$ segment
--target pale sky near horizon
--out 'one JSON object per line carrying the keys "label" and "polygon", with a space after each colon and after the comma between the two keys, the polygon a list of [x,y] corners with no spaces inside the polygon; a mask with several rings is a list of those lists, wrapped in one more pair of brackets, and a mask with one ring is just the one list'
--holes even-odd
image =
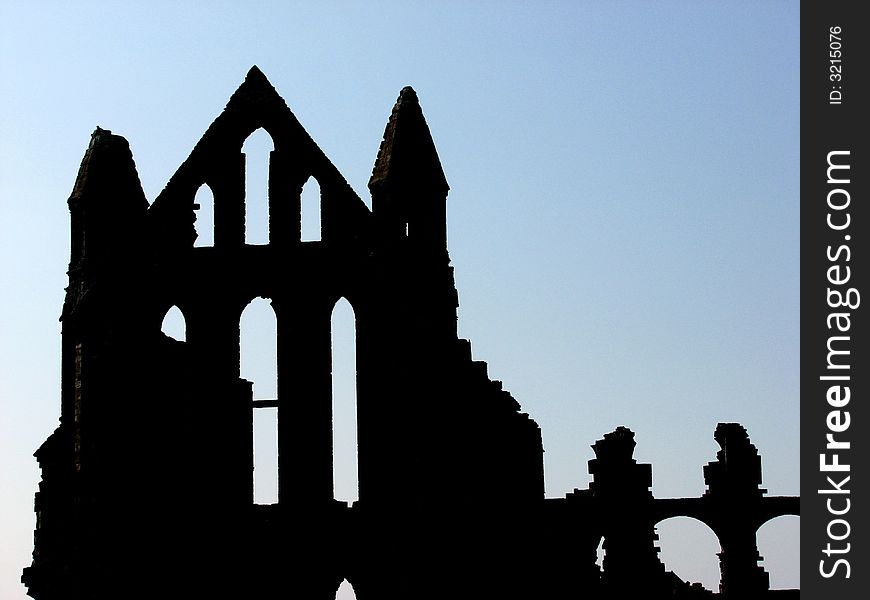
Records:
{"label": "pale sky near horizon", "polygon": [[[32,453],[56,425],[59,412],[60,316],[69,250],[67,200],[91,132],[99,125],[129,140],[147,198],[153,200],[254,64],[260,67],[309,133],[366,203],[368,179],[391,107],[403,85],[416,89],[451,188],[448,203],[449,244],[459,292],[459,332],[542,428],[548,497],[587,487],[590,445],[620,424],[635,430],[637,461],[651,463],[656,497],[699,496],[704,490],[702,466],[715,458],[714,428],[718,422],[740,421],[763,456],[764,486],[773,495],[799,495],[799,3],[595,2],[451,2],[307,3],[261,2],[35,3],[0,0],[0,461],[0,598],[24,600],[18,579],[32,548],[32,503],[39,476]],[[662,526],[662,557],[683,578],[718,586],[715,539],[697,523],[680,523],[671,535]],[[775,588],[799,586],[797,518],[783,518],[767,526],[762,551]],[[250,156],[267,151],[253,139]]]}

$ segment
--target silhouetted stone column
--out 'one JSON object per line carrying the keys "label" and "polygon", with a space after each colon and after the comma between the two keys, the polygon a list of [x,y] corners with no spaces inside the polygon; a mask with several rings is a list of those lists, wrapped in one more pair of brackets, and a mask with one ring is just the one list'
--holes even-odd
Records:
{"label": "silhouetted stone column", "polygon": [[[401,514],[407,507],[409,498],[417,498],[420,471],[412,467],[419,458],[419,451],[412,452],[408,435],[422,436],[420,430],[414,427],[425,391],[420,390],[420,384],[412,385],[413,375],[419,373],[419,363],[422,359],[412,336],[405,336],[406,321],[395,316],[396,296],[379,292],[365,301],[355,301],[356,327],[357,369],[358,468],[360,502],[365,504],[368,510],[378,510],[391,515]],[[433,386],[433,382],[427,381],[425,385],[427,390]]]}
{"label": "silhouetted stone column", "polygon": [[214,199],[214,243],[216,248],[238,248],[244,244],[245,211],[244,197],[245,193],[245,156],[242,152],[223,157],[212,165],[212,170],[209,180]]}
{"label": "silhouetted stone column", "polygon": [[327,505],[333,498],[332,439],[331,344],[331,305],[324,299],[312,295],[307,301],[276,305],[278,317],[279,393],[278,422],[279,464],[279,501],[283,504]]}
{"label": "silhouetted stone column", "polygon": [[197,424],[196,438],[200,441],[193,450],[196,456],[191,465],[195,478],[202,478],[201,483],[195,488],[203,501],[216,506],[224,505],[241,506],[250,504],[252,495],[252,441],[251,384],[239,378],[239,308],[226,299],[215,298],[211,304],[189,312],[187,316],[187,342],[197,360],[194,366],[194,380],[191,386],[191,407],[186,407]]}
{"label": "silhouetted stone column", "polygon": [[[376,454],[373,454],[373,445],[377,444],[376,436],[369,438],[366,433],[375,430],[367,423],[375,423],[378,374],[376,369],[377,361],[377,331],[372,322],[372,308],[363,299],[356,299],[352,303],[355,316],[356,364],[357,457],[359,503],[365,501],[373,491],[370,486],[374,483],[375,471],[377,467]],[[364,353],[358,350],[365,349]]]}
{"label": "silhouetted stone column", "polygon": [[270,244],[277,246],[289,245],[301,239],[301,190],[308,176],[293,165],[293,157],[286,152],[274,150],[270,153],[268,190],[269,216],[269,238]]}
{"label": "silhouetted stone column", "polygon": [[627,597],[642,593],[647,597],[663,589],[664,568],[658,557],[658,549],[655,544],[657,537],[651,512],[653,498],[650,489],[652,482],[651,464],[638,464],[632,457],[635,444],[634,433],[626,427],[619,427],[592,446],[597,458],[589,461],[589,472],[594,476],[590,487],[597,506],[603,518],[601,528],[604,535],[604,555],[602,583],[608,596]]}
{"label": "silhouetted stone column", "polygon": [[704,494],[717,504],[719,516],[717,531],[721,547],[719,555],[721,578],[720,592],[728,597],[741,598],[764,592],[769,589],[769,577],[765,570],[758,564],[761,559],[756,543],[757,516],[764,490],[760,488],[761,480],[761,460],[756,447],[750,442],[746,429],[736,423],[719,423],[713,436],[722,448],[717,454],[717,461],[709,463],[704,467],[704,476],[709,490]]}
{"label": "silhouetted stone column", "polygon": [[721,579],[720,593],[729,598],[746,598],[767,591],[769,587],[769,577],[767,573],[758,563],[762,558],[757,549],[756,534],[755,529],[748,519],[741,523],[736,520],[731,521],[729,528],[722,532],[719,538],[722,550],[719,554]]}

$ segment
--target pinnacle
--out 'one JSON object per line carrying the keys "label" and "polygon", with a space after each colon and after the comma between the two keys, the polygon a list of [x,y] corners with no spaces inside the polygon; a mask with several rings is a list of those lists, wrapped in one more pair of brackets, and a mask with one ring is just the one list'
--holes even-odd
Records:
{"label": "pinnacle", "polygon": [[142,189],[128,142],[123,136],[113,134],[110,130],[97,126],[93,133],[79,169],[70,200],[88,198],[87,202],[92,206],[108,203],[125,204],[135,210],[145,210],[148,205]]}
{"label": "pinnacle", "polygon": [[254,64],[249,70],[246,76],[246,80],[255,79],[260,79],[268,82],[268,80],[263,72]]}
{"label": "pinnacle", "polygon": [[242,85],[248,87],[274,89],[274,88],[264,73],[254,64],[249,70]]}
{"label": "pinnacle", "polygon": [[397,103],[401,104],[410,103],[419,103],[418,97],[414,89],[410,86],[405,86],[400,92],[399,97]]}
{"label": "pinnacle", "polygon": [[421,109],[417,95],[412,87],[406,86],[401,91],[389,119],[369,183],[369,188],[383,184],[392,179],[394,183],[401,180],[422,182],[426,181],[431,185],[447,189],[447,184],[427,125]]}
{"label": "pinnacle", "polygon": [[227,109],[233,108],[237,110],[255,103],[276,103],[282,106],[286,105],[262,71],[254,64],[247,73],[243,83],[237,89],[230,98],[227,105]]}
{"label": "pinnacle", "polygon": [[103,141],[103,136],[109,136],[105,139],[111,139],[113,136],[111,131],[106,129],[101,128],[100,126],[96,126],[96,128],[91,135],[91,139],[89,144],[89,148],[93,148],[95,144],[99,143]]}

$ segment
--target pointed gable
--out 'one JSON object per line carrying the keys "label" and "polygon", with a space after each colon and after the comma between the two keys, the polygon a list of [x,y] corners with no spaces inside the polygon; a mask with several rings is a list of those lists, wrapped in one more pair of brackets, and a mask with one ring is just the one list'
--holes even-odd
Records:
{"label": "pointed gable", "polygon": [[194,196],[201,185],[208,185],[213,192],[215,205],[215,246],[238,247],[244,244],[245,210],[244,196],[245,158],[241,151],[245,139],[260,127],[271,136],[274,146],[270,159],[269,206],[270,244],[289,244],[300,241],[300,192],[306,181],[312,177],[318,182],[321,192],[321,225],[323,242],[338,244],[351,243],[365,235],[369,213],[366,206],[305,130],[262,72],[255,65],[250,70],[241,86],[234,92],[224,110],[206,131],[189,156],[172,177],[151,208],[151,219],[155,234],[163,246],[178,249],[191,247],[196,236],[194,225]]}
{"label": "pointed gable", "polygon": [[272,137],[276,150],[287,150],[302,145],[305,150],[319,152],[319,149],[301,125],[295,116],[259,68],[254,65],[248,72],[244,81],[232,95],[221,115],[213,122],[194,149],[190,158],[197,156],[203,150],[212,149],[216,146],[225,146],[229,149],[240,150],[246,138],[259,127],[265,129]]}

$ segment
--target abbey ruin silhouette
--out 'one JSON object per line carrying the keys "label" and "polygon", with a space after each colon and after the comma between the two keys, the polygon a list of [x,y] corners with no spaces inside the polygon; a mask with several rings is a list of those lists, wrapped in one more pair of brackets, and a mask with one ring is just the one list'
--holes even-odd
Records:
{"label": "abbey ruin silhouette", "polygon": [[[594,443],[590,486],[557,499],[544,497],[543,450],[539,427],[472,353],[469,341],[457,338],[458,298],[446,243],[447,182],[414,90],[404,87],[391,113],[370,181],[370,210],[313,141],[256,66],[153,203],[146,201],[127,140],[99,127],[92,136],[69,201],[72,240],[68,287],[62,313],[62,400],[60,425],[35,453],[43,474],[35,500],[37,518],[33,563],[22,574],[30,595],[38,600],[284,598],[332,600],[340,583],[347,578],[360,600],[530,598],[701,598],[715,595],[666,571],[657,554],[655,524],[671,516],[691,516],[708,524],[720,542],[721,598],[773,597],[756,545],[756,529],[773,517],[799,513],[798,497],[766,497],[758,453],[740,424],[719,424],[714,435],[722,450],[702,469],[708,490],[699,498],[655,499],[651,492],[651,467],[633,460],[634,434],[622,426]],[[350,302],[356,318],[359,500],[348,506],[333,494],[331,313],[341,297]],[[239,319],[244,308],[257,297],[269,298],[277,319],[278,397],[254,399],[251,382],[239,377]],[[267,245],[246,244],[245,139],[262,127],[275,143],[269,162]],[[253,411],[278,407],[278,502],[266,506],[253,503]],[[300,194],[308,179],[316,180],[321,192],[321,240],[301,241]],[[196,193],[204,185],[213,192],[213,246],[197,247]],[[186,341],[164,336],[160,324],[172,306],[184,313]],[[602,538],[606,555],[599,569],[596,552]]]}

